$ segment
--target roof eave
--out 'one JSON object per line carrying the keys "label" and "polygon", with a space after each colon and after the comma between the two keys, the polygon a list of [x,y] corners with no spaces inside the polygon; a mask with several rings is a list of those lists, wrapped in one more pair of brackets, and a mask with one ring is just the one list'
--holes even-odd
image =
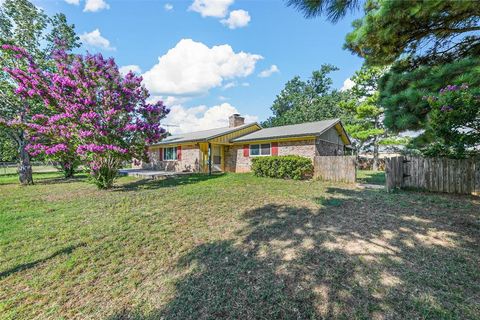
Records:
{"label": "roof eave", "polygon": [[283,139],[301,137],[316,137],[320,135],[316,133],[303,133],[301,134],[290,135],[282,136],[273,136],[256,138],[248,139],[244,139],[240,140],[234,139],[231,140],[232,143],[241,142],[255,141],[266,140]]}
{"label": "roof eave", "polygon": [[252,126],[255,125],[261,129],[262,127],[256,122],[252,123],[246,125],[243,125],[242,128],[235,127],[230,130],[225,132],[221,134],[216,134],[218,135],[211,136],[204,140],[206,141],[217,138],[218,137],[234,132],[238,130],[244,129]]}
{"label": "roof eave", "polygon": [[207,142],[212,139],[234,132],[238,130],[244,129],[252,126],[255,125],[261,129],[262,127],[256,122],[248,124],[242,126],[242,128],[235,127],[230,130],[227,131],[220,134],[213,135],[206,138],[200,139],[194,139],[175,142],[176,141],[166,142],[160,142],[155,144],[149,145],[152,146],[166,145],[173,144],[177,144],[175,143],[182,144],[190,143],[203,142]]}
{"label": "roof eave", "polygon": [[179,144],[184,144],[191,143],[202,142],[205,140],[203,139],[195,139],[191,140],[179,141],[161,142],[149,145],[149,147],[152,147],[162,145]]}

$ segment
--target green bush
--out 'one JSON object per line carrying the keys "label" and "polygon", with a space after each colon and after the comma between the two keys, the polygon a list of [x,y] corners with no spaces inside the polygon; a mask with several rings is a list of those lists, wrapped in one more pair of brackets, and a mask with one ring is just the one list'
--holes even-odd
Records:
{"label": "green bush", "polygon": [[313,171],[313,165],[311,159],[304,157],[292,155],[287,156],[277,156],[257,157],[252,159],[252,170],[256,176],[299,180],[312,177]]}

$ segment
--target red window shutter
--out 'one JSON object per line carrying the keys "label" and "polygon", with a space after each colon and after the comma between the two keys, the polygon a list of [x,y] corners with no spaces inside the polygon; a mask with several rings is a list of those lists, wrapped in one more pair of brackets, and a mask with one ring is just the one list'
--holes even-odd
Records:
{"label": "red window shutter", "polygon": [[243,156],[245,157],[249,157],[249,145],[244,145],[243,148]]}
{"label": "red window shutter", "polygon": [[182,160],[182,151],[181,146],[178,146],[177,149],[177,160],[180,161]]}
{"label": "red window shutter", "polygon": [[163,161],[163,148],[160,148],[159,151],[159,161]]}
{"label": "red window shutter", "polygon": [[271,145],[271,152],[272,156],[277,156],[278,154],[278,142],[272,142]]}

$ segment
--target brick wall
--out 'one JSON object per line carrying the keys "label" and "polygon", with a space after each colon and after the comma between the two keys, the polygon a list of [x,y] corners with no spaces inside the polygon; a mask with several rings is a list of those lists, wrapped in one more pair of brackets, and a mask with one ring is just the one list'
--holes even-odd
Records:
{"label": "brick wall", "polygon": [[149,151],[150,159],[151,159],[150,163],[141,163],[140,168],[145,169],[162,170],[180,172],[196,172],[200,171],[200,152],[198,146],[182,146],[182,156],[180,161],[159,161],[159,148],[153,148]]}
{"label": "brick wall", "polygon": [[[243,145],[235,145],[229,147],[225,154],[225,170],[229,172],[251,172],[251,157],[244,157],[243,152]],[[315,140],[303,140],[305,141],[283,142],[278,142],[278,155],[297,155],[307,157],[313,160],[315,153]]]}
{"label": "brick wall", "polygon": [[315,140],[305,140],[303,141],[281,142],[278,143],[278,156],[291,155],[296,155],[305,157],[309,158],[313,160],[315,153]]}
{"label": "brick wall", "polygon": [[243,157],[243,145],[235,145],[233,146],[229,146],[225,151],[225,171],[230,172],[249,172],[251,164],[250,157]]}

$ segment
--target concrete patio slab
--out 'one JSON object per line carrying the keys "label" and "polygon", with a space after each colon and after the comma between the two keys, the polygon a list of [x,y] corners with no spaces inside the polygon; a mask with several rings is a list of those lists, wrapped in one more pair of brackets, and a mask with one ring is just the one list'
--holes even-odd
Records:
{"label": "concrete patio slab", "polygon": [[174,177],[182,175],[187,175],[192,173],[190,172],[177,172],[165,171],[157,170],[137,169],[123,169],[119,170],[120,175],[124,175],[136,177],[148,179],[163,179],[171,177]]}

